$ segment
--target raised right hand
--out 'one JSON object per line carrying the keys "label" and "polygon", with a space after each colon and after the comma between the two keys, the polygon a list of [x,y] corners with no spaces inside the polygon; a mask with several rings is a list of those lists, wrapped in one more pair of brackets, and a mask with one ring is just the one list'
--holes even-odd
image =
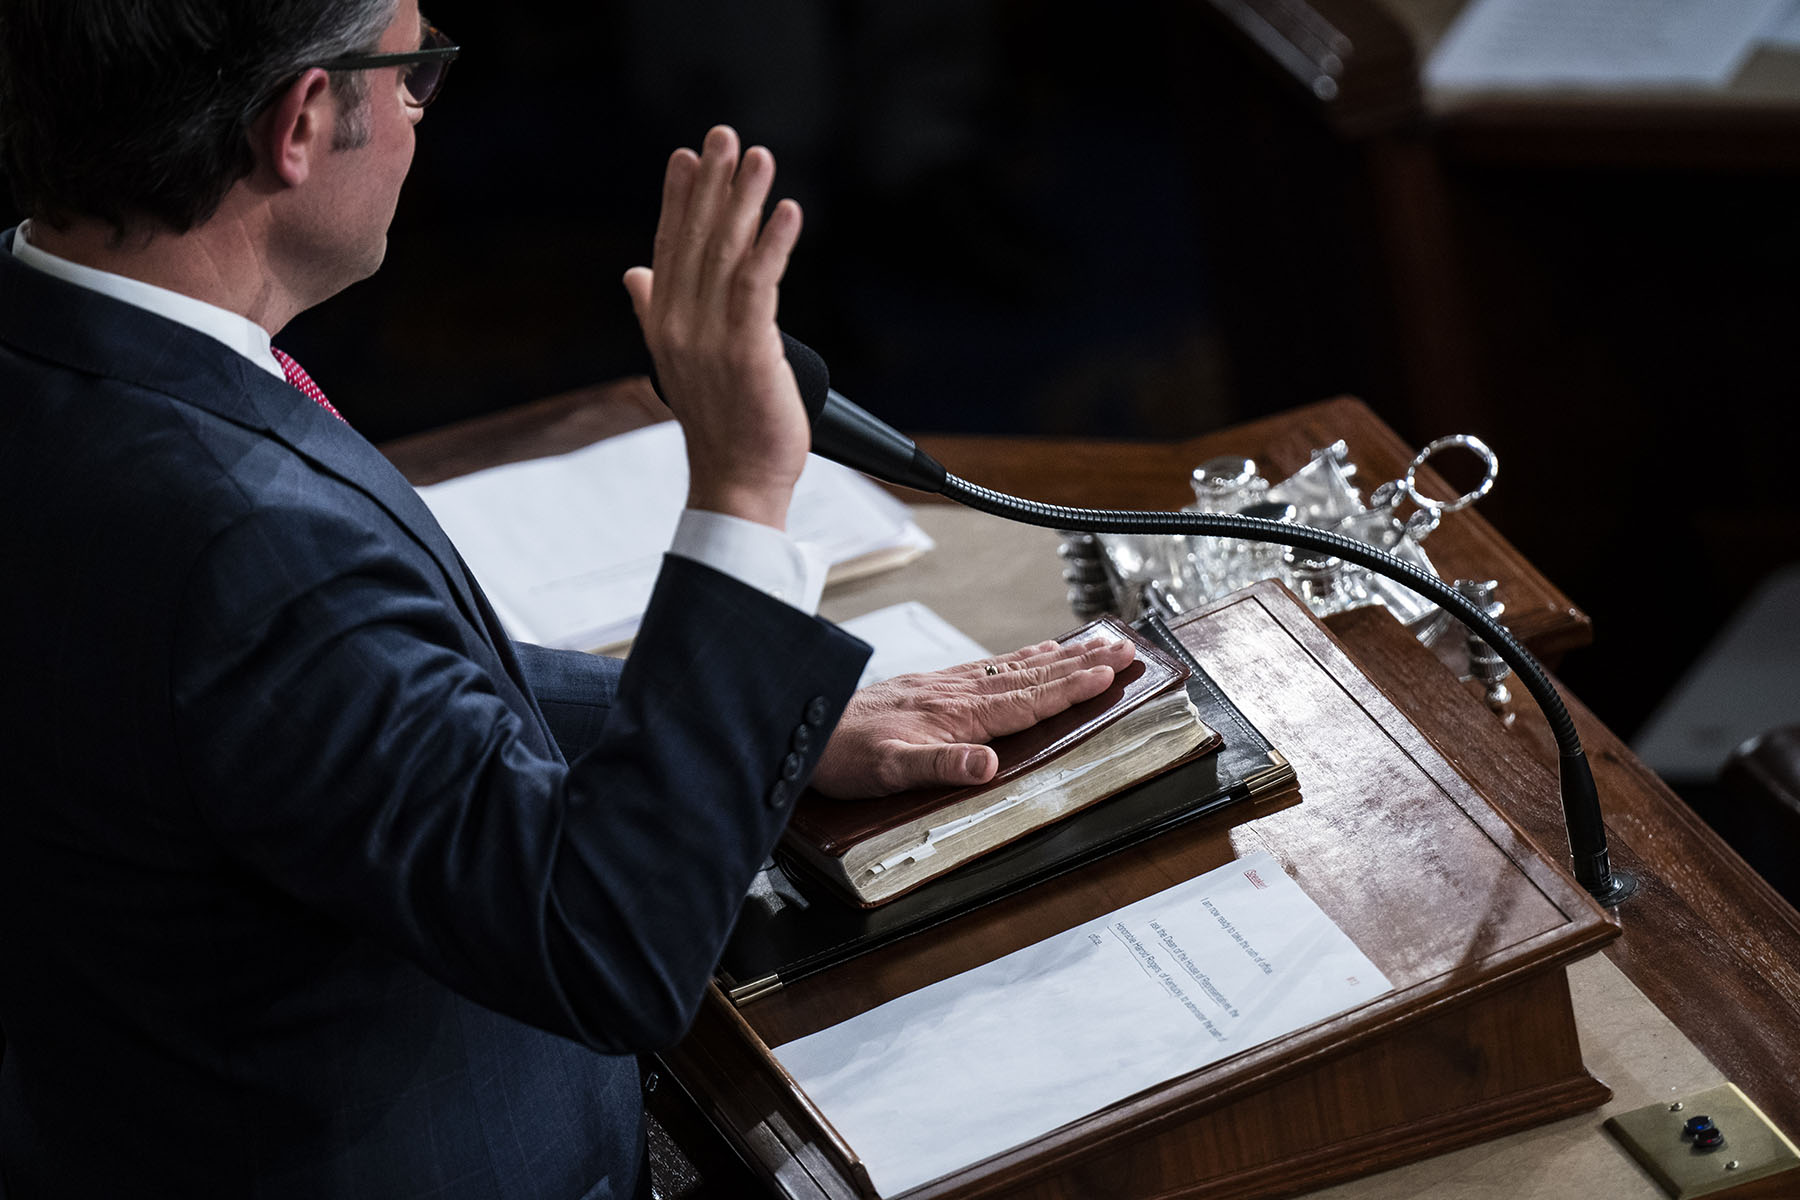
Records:
{"label": "raised right hand", "polygon": [[686,148],[675,151],[668,164],[651,268],[633,267],[623,277],[656,366],[663,396],[685,431],[690,472],[689,507],[727,513],[783,529],[793,486],[804,464],[812,435],[776,325],[778,286],[801,227],[801,211],[793,200],[781,200],[765,223],[760,215],[774,178],[774,157],[756,146],[740,155],[737,134],[727,126],[710,129],[699,155]]}

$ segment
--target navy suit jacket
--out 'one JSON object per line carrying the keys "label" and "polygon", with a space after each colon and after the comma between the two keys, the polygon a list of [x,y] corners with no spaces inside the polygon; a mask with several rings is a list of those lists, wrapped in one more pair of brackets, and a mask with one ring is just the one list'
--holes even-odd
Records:
{"label": "navy suit jacket", "polygon": [[175,323],[43,275],[0,252],[0,667],[5,752],[0,797],[0,1165],[13,1200],[39,1196],[559,1197],[630,1195],[642,1146],[634,1052],[671,1043],[686,1029],[742,898],[853,687],[868,649],[840,631],[695,562],[669,557],[628,663],[511,645],[433,518],[403,479],[353,430],[220,343]]}

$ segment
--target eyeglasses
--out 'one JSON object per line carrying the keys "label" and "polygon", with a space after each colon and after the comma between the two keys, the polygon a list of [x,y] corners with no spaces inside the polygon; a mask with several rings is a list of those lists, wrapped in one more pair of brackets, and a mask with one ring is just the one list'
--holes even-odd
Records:
{"label": "eyeglasses", "polygon": [[342,56],[317,65],[327,70],[360,70],[394,66],[408,66],[402,80],[407,96],[407,103],[416,108],[424,108],[432,102],[440,91],[451,62],[459,55],[461,47],[435,26],[425,23],[423,43],[418,50],[407,52]]}

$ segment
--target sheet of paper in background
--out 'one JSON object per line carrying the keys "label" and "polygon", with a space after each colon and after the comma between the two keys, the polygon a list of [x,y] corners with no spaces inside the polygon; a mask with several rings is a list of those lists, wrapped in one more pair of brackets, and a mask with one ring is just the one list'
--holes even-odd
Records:
{"label": "sheet of paper in background", "polygon": [[1390,989],[1387,980],[1266,852],[1258,852],[1084,925],[882,1005],[840,1024],[776,1048],[775,1056],[862,1160],[881,1194],[894,1195],[1024,1143],[1153,1086],[1365,1003]]}
{"label": "sheet of paper in background", "polygon": [[1446,89],[1513,88],[1725,87],[1790,0],[1475,0],[1465,8],[1430,55],[1423,74],[1429,87]]}
{"label": "sheet of paper in background", "polygon": [[987,657],[990,652],[922,603],[911,601],[889,606],[843,622],[841,627],[873,646],[873,653],[859,682],[859,687],[902,674],[934,670]]}
{"label": "sheet of paper in background", "polygon": [[1778,7],[1767,27],[1763,30],[1759,41],[1786,50],[1800,50],[1800,0],[1788,0],[1785,4]]}
{"label": "sheet of paper in background", "polygon": [[[468,564],[512,637],[550,646],[588,650],[616,647],[634,636],[686,498],[687,486],[685,447],[678,423],[670,421],[604,440],[567,454],[503,465],[418,490]],[[797,486],[789,518],[789,534],[813,546],[831,566],[828,583],[900,565],[931,548],[931,540],[911,519],[907,507],[864,476],[812,455]]]}

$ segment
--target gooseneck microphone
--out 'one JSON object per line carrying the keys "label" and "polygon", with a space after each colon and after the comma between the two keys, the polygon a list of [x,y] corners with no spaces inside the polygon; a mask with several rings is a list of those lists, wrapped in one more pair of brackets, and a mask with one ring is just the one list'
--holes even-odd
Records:
{"label": "gooseneck microphone", "polygon": [[1536,659],[1494,618],[1437,577],[1362,542],[1328,530],[1240,514],[1114,510],[1063,507],[1011,496],[967,482],[952,474],[908,438],[831,389],[828,369],[818,353],[784,333],[785,350],[813,426],[813,451],[886,482],[945,497],[990,515],[1050,529],[1101,533],[1206,535],[1272,543],[1324,552],[1400,582],[1452,614],[1482,638],[1509,665],[1546,716],[1560,751],[1559,783],[1574,877],[1602,906],[1615,907],[1636,889],[1635,879],[1612,869],[1593,775],[1569,712]]}
{"label": "gooseneck microphone", "polygon": [[812,349],[783,333],[787,357],[813,425],[813,451],[884,481],[948,498],[991,515],[1051,529],[1124,534],[1191,534],[1237,538],[1303,548],[1328,553],[1404,584],[1451,613],[1480,636],[1510,666],[1546,716],[1560,751],[1559,785],[1575,879],[1603,906],[1613,907],[1636,890],[1630,875],[1612,870],[1594,777],[1568,710],[1534,657],[1498,621],[1437,577],[1362,542],[1333,532],[1276,520],[1224,513],[1165,512],[1069,508],[1006,495],[953,476],[909,439],[830,388],[827,365]]}
{"label": "gooseneck microphone", "polygon": [[917,447],[911,440],[829,387],[829,371],[823,359],[808,346],[783,332],[785,352],[812,425],[812,451],[885,482],[933,494],[944,494],[949,478],[945,468]]}

